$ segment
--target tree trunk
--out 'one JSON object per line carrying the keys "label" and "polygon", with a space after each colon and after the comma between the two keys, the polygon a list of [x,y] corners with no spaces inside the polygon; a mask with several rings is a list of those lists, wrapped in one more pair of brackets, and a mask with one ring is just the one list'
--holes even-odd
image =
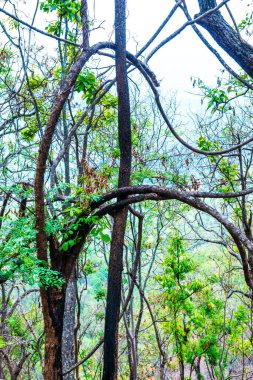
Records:
{"label": "tree trunk", "polygon": [[62,356],[61,349],[63,326],[63,321],[65,298],[65,289],[64,285],[62,289],[51,288],[45,289],[41,289],[41,295],[43,312],[46,338],[45,343],[45,355],[44,376],[44,380],[63,380],[62,371]]}
{"label": "tree trunk", "polygon": [[[202,18],[197,23],[207,30],[221,48],[237,62],[241,67],[249,76],[253,77],[253,47],[241,38],[238,32],[231,27],[226,21],[223,17],[220,11],[216,11]],[[213,8],[217,5],[216,0],[198,0],[201,14],[206,12]]]}
{"label": "tree trunk", "polygon": [[184,380],[185,378],[185,372],[184,363],[180,360],[179,364],[180,374],[180,380]]}
{"label": "tree trunk", "polygon": [[128,356],[129,372],[129,380],[135,380],[134,376],[134,372],[132,356],[131,338],[129,333],[130,325],[130,310],[128,309],[125,314],[124,320],[126,327],[126,336],[127,342]]}
{"label": "tree trunk", "polygon": [[[117,380],[118,360],[118,335],[121,295],[123,260],[124,237],[125,233],[128,209],[125,207],[115,212],[110,253],[109,265],[108,282],[107,300],[105,322],[104,349],[104,357],[103,380]],[[130,105],[126,61],[126,0],[115,0],[115,30],[116,50],[115,48],[118,103],[118,135],[120,151],[120,160],[118,188],[130,185],[131,163],[131,136]]]}
{"label": "tree trunk", "polygon": [[132,331],[131,324],[132,305],[130,302],[130,306],[129,308],[123,317],[126,329],[126,333],[128,352],[129,373],[129,380],[137,380],[137,360],[136,356],[135,347],[134,332]]}
{"label": "tree trunk", "polygon": [[104,363],[103,380],[117,380],[118,354],[118,331],[121,297],[122,274],[123,266],[123,246],[127,215],[127,207],[115,215],[112,235],[112,239],[109,264],[108,285],[107,304],[105,322],[104,358]]}
{"label": "tree trunk", "polygon": [[165,380],[165,372],[166,368],[165,366],[165,362],[164,358],[161,358],[160,369],[160,380]]}
{"label": "tree trunk", "polygon": [[[69,369],[70,367],[74,365],[75,361],[75,317],[76,295],[76,288],[77,284],[76,273],[75,268],[74,268],[70,277],[67,288],[66,292],[65,305],[63,325],[62,344],[62,359],[63,373]],[[74,371],[62,377],[65,380],[74,380]]]}
{"label": "tree trunk", "polygon": [[197,362],[194,369],[198,380],[201,380],[203,377],[201,373],[201,366],[200,368],[201,362],[201,357],[199,357],[198,359],[197,357]]}
{"label": "tree trunk", "polygon": [[0,379],[4,379],[3,380],[5,379],[2,363],[2,356],[0,353]]}

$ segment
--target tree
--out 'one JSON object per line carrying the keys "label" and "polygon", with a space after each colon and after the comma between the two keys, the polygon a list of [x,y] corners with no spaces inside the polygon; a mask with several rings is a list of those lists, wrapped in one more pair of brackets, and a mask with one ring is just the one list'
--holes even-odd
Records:
{"label": "tree", "polygon": [[[120,314],[122,259],[125,230],[129,205],[149,200],[158,201],[174,199],[208,214],[218,221],[229,233],[240,256],[247,285],[252,289],[253,247],[251,236],[230,221],[216,208],[201,199],[223,199],[246,196],[253,191],[245,187],[237,191],[218,192],[183,190],[157,185],[131,185],[130,179],[132,155],[131,146],[131,127],[127,72],[127,61],[142,74],[152,90],[158,109],[164,121],[178,141],[195,153],[211,157],[219,157],[225,154],[236,151],[252,141],[252,137],[235,145],[211,151],[204,146],[193,147],[182,139],[174,129],[161,103],[157,89],[158,83],[155,76],[143,61],[138,58],[153,41],[178,8],[182,8],[189,20],[186,2],[177,2],[170,14],[162,25],[145,46],[136,56],[126,51],[125,30],[126,3],[122,1],[115,1],[115,29],[116,43],[108,42],[99,42],[92,46],[89,45],[88,3],[84,0],[79,3],[48,1],[41,2],[41,9],[47,12],[57,10],[58,20],[49,26],[49,35],[58,41],[61,64],[60,72],[55,71],[49,84],[45,82],[45,74],[39,79],[29,68],[29,53],[26,61],[21,40],[21,25],[26,23],[3,9],[0,10],[12,18],[16,27],[18,39],[12,38],[5,25],[1,24],[6,39],[20,54],[25,84],[21,83],[20,89],[15,89],[15,115],[8,120],[19,119],[24,138],[32,138],[36,134],[37,140],[30,152],[39,145],[38,154],[32,157],[36,159],[36,171],[34,183],[37,260],[46,264],[46,268],[61,275],[65,282],[61,288],[51,285],[40,289],[46,337],[44,379],[62,379],[62,341],[67,287],[88,235],[102,217],[109,214],[114,218],[111,246],[104,342],[104,379],[117,379],[118,335],[118,327]],[[88,61],[97,53],[101,53],[106,48],[116,53],[116,77],[118,96],[118,134],[119,144],[116,156],[119,162],[118,184],[116,189],[107,191],[105,178],[94,173],[87,163],[85,154],[80,158],[78,152],[80,146],[78,130],[85,122],[87,126],[83,141],[83,152],[87,146],[87,135],[96,125],[96,109],[109,107],[102,102],[115,80],[100,82],[89,72],[83,70]],[[250,63],[244,56],[251,51],[251,47],[246,43],[226,24],[227,38],[220,39],[220,26],[224,27],[224,21],[219,10],[226,2],[218,6],[214,1],[200,2],[199,3],[201,14],[164,41],[148,55],[147,60],[188,25],[192,25],[197,32],[196,23],[203,25],[217,41],[241,66],[251,76]],[[87,183],[80,197],[70,193],[71,182],[70,155],[74,150],[71,145],[72,139],[76,139],[76,166],[78,170],[79,189],[81,177],[87,174],[89,180],[93,180],[93,184]],[[78,91],[82,91],[87,106],[85,111],[81,113],[76,110],[75,101]],[[61,179],[57,177],[56,168],[62,161],[64,165],[65,189],[60,188]],[[51,186],[56,190],[48,200],[47,192],[46,175],[51,171]],[[8,71],[4,73],[5,88],[15,87],[15,79],[11,78]],[[63,137],[58,156],[54,158],[54,149],[57,145],[57,133]],[[49,94],[49,113],[43,102],[44,94]],[[20,218],[28,206],[21,201]],[[12,104],[12,96],[6,89],[7,97],[6,103]],[[21,124],[34,116],[26,130]],[[82,45],[79,44],[78,30],[82,30]],[[18,97],[24,99],[25,114],[21,114],[23,106]],[[61,202],[59,219],[57,217],[57,202]],[[239,80],[251,88],[251,84],[236,75]],[[4,58],[9,59],[10,53],[3,49]],[[113,115],[109,115],[109,125],[115,122]],[[209,19],[215,16],[215,22],[210,26]],[[59,88],[55,95],[54,80]],[[115,101],[111,95],[110,109]],[[29,30],[36,29],[32,25],[28,25]],[[99,189],[98,181],[104,179]],[[31,113],[27,115],[26,110],[31,108]],[[68,119],[72,119],[72,125],[68,124]]]}

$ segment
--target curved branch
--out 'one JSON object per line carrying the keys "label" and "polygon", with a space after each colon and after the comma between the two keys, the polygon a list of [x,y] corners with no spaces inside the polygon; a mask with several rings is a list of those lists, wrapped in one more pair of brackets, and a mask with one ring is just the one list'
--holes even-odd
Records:
{"label": "curved branch", "polygon": [[[239,251],[242,263],[245,279],[248,286],[253,289],[253,281],[251,273],[253,270],[253,244],[241,230],[231,222],[217,210],[200,199],[200,193],[188,192],[184,192],[174,189],[164,187],[150,186],[131,186],[114,190],[102,196],[101,200],[94,202],[90,205],[90,216],[101,218],[107,214],[112,214],[119,209],[128,205],[149,200],[159,201],[170,200],[176,200],[208,214],[224,226],[231,236]],[[80,228],[76,233],[79,237],[82,236],[77,245],[73,247],[70,252],[69,258],[70,262],[75,253],[78,257],[78,253],[83,245],[87,235],[93,227],[92,223],[87,223],[87,218],[85,223],[80,224]],[[119,199],[114,204],[105,205],[97,210],[98,207],[115,198]],[[72,223],[76,223],[78,219],[83,217],[84,215],[80,214],[77,219]],[[128,197],[128,198],[122,199],[122,197]]]}
{"label": "curved branch", "polygon": [[174,196],[178,197],[182,196],[196,198],[204,198],[217,199],[232,198],[241,197],[253,193],[253,188],[251,188],[237,192],[223,193],[197,192],[199,191],[183,191],[166,187],[147,185],[140,185],[138,186],[130,186],[117,189],[111,191],[102,195],[100,200],[91,203],[90,207],[93,210],[102,205],[106,202],[118,197],[119,196],[126,196],[140,194],[156,194],[162,197]]}
{"label": "curved branch", "polygon": [[157,106],[166,124],[169,128],[174,137],[184,146],[190,150],[196,153],[207,156],[215,156],[225,154],[231,152],[240,148],[248,144],[253,141],[253,137],[250,138],[239,144],[233,146],[227,149],[222,150],[218,151],[205,151],[197,148],[193,146],[188,143],[183,139],[180,136],[175,130],[168,118],[165,112],[161,103],[159,94],[151,79],[149,74],[147,73],[146,72],[144,66],[138,61],[134,63],[136,64],[136,66],[140,71],[143,75],[147,81],[154,95]]}
{"label": "curved branch", "polygon": [[96,53],[99,49],[107,47],[109,43],[99,43],[92,46],[89,50],[82,53],[73,66],[73,67],[66,79],[63,83],[55,99],[53,106],[39,150],[35,179],[35,203],[36,223],[37,237],[36,241],[38,258],[47,262],[47,238],[45,230],[44,192],[44,179],[46,168],[46,164],[54,132],[62,110],[71,90],[74,85],[78,75],[89,58]]}
{"label": "curved branch", "polygon": [[[111,205],[106,206],[95,213],[94,216],[101,217],[108,213],[111,213],[118,208],[122,208],[123,206],[148,200],[153,200],[158,201],[170,199],[174,199],[191,206],[196,209],[204,212],[210,215],[224,226],[229,233],[233,239],[237,247],[241,257],[245,280],[248,286],[253,290],[253,282],[251,273],[253,268],[252,261],[253,248],[253,244],[241,230],[226,218],[217,210],[201,200],[188,195],[185,193],[174,190],[172,190],[165,192],[163,190],[158,194],[152,193],[141,195],[133,196],[123,200],[115,203]],[[249,258],[247,257],[246,248],[249,253]],[[160,195],[162,191],[163,195]]]}

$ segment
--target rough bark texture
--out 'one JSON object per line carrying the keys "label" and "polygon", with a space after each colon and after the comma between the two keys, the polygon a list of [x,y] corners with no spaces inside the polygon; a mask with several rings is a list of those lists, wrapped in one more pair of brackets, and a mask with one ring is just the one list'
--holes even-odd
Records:
{"label": "rough bark texture", "polygon": [[108,288],[107,303],[105,324],[104,347],[104,363],[103,380],[117,380],[118,354],[118,332],[121,297],[121,288],[123,264],[123,249],[124,237],[127,215],[127,210],[126,208],[115,215],[110,255],[108,281]]}
{"label": "rough bark texture", "polygon": [[[117,380],[118,354],[118,330],[120,313],[121,293],[123,262],[123,253],[124,239],[127,217],[127,208],[125,207],[115,212],[109,263],[107,302],[105,321],[104,350],[104,359],[103,380]],[[118,135],[120,151],[120,162],[118,187],[128,186],[130,182],[131,164],[131,138],[130,107],[129,94],[126,63],[126,0],[115,0],[115,19],[116,57],[116,70],[118,101]]]}
{"label": "rough bark texture", "polygon": [[88,50],[89,46],[89,31],[88,12],[88,7],[87,0],[81,0],[81,9],[82,27],[82,33],[83,39],[82,43],[83,47],[84,50]]}
{"label": "rough bark texture", "polygon": [[[226,21],[223,17],[220,11],[215,12],[210,14],[198,21],[198,24],[205,28],[223,50],[235,60],[247,74],[253,77],[253,47],[241,38],[238,32],[231,27]],[[217,5],[216,0],[199,0],[199,4],[200,12],[203,13],[213,8]]]}
{"label": "rough bark texture", "polygon": [[63,324],[64,306],[64,293],[65,293],[62,289],[51,288],[47,289],[41,289],[41,295],[43,311],[44,322],[46,335],[45,346],[45,355],[44,378],[46,380],[62,380],[62,368],[61,345]]}
{"label": "rough bark texture", "polygon": [[[76,277],[75,270],[73,270],[69,280],[66,292],[65,306],[64,315],[63,327],[62,342],[62,361],[63,373],[68,369],[74,365],[75,361],[75,330],[74,332],[75,324],[75,317],[76,295]],[[74,372],[72,372],[62,378],[65,380],[74,380]]]}

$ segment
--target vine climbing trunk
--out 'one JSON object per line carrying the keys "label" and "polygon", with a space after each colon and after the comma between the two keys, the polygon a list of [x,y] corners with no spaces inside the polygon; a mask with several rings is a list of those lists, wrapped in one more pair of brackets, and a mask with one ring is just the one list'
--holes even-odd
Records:
{"label": "vine climbing trunk", "polygon": [[[123,253],[124,239],[127,217],[127,208],[125,207],[115,211],[110,253],[108,276],[108,285],[105,324],[103,380],[116,380],[118,369],[118,335],[121,295],[122,274],[123,266]],[[118,96],[118,136],[120,152],[120,160],[118,188],[130,185],[131,163],[131,132],[129,91],[128,84],[126,62],[126,0],[115,0],[115,11],[116,67],[117,90]],[[122,201],[122,198],[117,199]]]}

